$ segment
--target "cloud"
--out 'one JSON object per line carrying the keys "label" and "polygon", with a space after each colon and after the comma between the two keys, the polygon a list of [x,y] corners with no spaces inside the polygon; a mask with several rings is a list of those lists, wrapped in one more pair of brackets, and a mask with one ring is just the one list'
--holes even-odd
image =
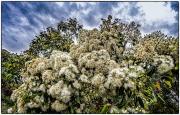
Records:
{"label": "cloud", "polygon": [[40,11],[38,7],[42,4],[37,3],[19,2],[15,4],[11,2],[4,3],[3,1],[2,8],[3,15],[2,18],[2,47],[12,52],[16,52],[19,53],[25,50],[26,48],[27,50],[29,45],[31,41],[31,40],[35,38],[35,35],[39,34],[39,32],[43,30],[49,26],[51,26],[57,23],[59,19],[52,15],[51,11],[47,10],[47,11],[44,10],[48,7],[50,7],[46,4],[43,5],[45,5]]}
{"label": "cloud", "polygon": [[177,31],[173,31],[173,28],[177,28],[175,29],[178,30],[178,26],[174,26],[178,23],[178,20],[175,18],[177,14],[177,12],[171,9],[170,2],[165,4],[165,2],[140,2],[137,4],[141,7],[140,8],[144,14],[144,17],[142,18],[146,19],[141,23],[142,25],[142,27],[141,31],[145,33],[149,33],[153,31],[160,30],[166,34],[176,36],[178,35],[178,33]]}
{"label": "cloud", "polygon": [[151,23],[162,20],[165,22],[167,22],[171,24],[175,22],[176,21],[174,17],[176,14],[176,12],[171,9],[169,4],[165,6],[163,2],[142,2],[138,3],[138,4],[144,13],[145,15],[144,14],[147,23]]}
{"label": "cloud", "polygon": [[71,17],[76,19],[87,29],[98,28],[101,22],[101,18],[106,18],[110,14],[115,18],[120,18],[122,21],[127,22],[134,21],[142,25],[140,29],[144,35],[145,34],[158,30],[160,30],[166,34],[176,36],[178,36],[178,17],[179,11],[178,13],[179,6],[178,2],[2,2],[2,47],[10,51],[19,53],[27,49],[31,40],[35,38],[34,36],[39,34],[39,32],[44,30],[50,26],[56,26],[59,21],[67,19]]}
{"label": "cloud", "polygon": [[[119,2],[115,8],[114,6],[111,12],[112,13],[114,18],[120,18],[122,21],[127,22],[135,21],[138,22],[143,22],[143,14],[140,10],[138,5],[137,7],[137,3],[133,2],[132,3],[130,2]],[[136,9],[137,12],[131,11],[135,9]]]}

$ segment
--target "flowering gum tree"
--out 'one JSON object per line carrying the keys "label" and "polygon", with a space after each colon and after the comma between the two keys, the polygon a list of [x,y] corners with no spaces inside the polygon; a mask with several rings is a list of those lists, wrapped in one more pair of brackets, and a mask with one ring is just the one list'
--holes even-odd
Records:
{"label": "flowering gum tree", "polygon": [[[14,106],[8,109],[8,113],[171,113],[178,113],[178,104],[177,89],[174,88],[177,81],[176,77],[178,74],[178,42],[177,38],[169,38],[165,39],[166,36],[159,36],[158,32],[143,37],[142,38],[138,29],[139,26],[133,22],[129,24],[122,23],[117,19],[113,21],[111,15],[107,19],[103,19],[103,22],[99,29],[87,30],[83,29],[79,32],[77,44],[71,44],[69,53],[56,50],[53,51],[49,57],[43,57],[34,59],[30,61],[26,62],[24,70],[22,72],[22,78],[23,84],[18,89],[14,90],[11,96],[11,100],[14,102]],[[128,49],[127,47],[127,43],[131,43],[132,47]]]}

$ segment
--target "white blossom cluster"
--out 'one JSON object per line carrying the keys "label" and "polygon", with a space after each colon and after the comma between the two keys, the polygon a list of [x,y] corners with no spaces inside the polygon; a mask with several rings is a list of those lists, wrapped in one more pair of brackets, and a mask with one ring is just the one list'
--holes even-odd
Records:
{"label": "white blossom cluster", "polygon": [[104,31],[102,33],[96,29],[95,29],[88,31],[89,30],[84,30],[80,31],[79,40],[79,44],[75,45],[72,45],[70,49],[70,55],[71,55],[73,59],[78,60],[80,55],[83,53],[91,52],[93,51],[106,50],[109,54],[109,55],[113,60],[118,61],[120,59],[121,55],[123,52],[123,48],[119,46],[118,45],[118,38],[117,33]]}
{"label": "white blossom cluster", "polygon": [[171,56],[159,55],[157,56],[156,56],[153,58],[154,62],[153,64],[157,66],[159,68],[157,68],[159,73],[164,73],[170,70],[174,67],[174,62]]}
{"label": "white blossom cluster", "polygon": [[78,65],[81,71],[81,73],[87,75],[91,77],[95,75],[95,74],[102,73],[104,75],[108,73],[108,71],[112,69],[113,68],[118,67],[118,65],[115,61],[110,59],[109,53],[105,50],[100,50],[98,51],[93,51],[90,53],[82,53],[79,57],[78,61]]}
{"label": "white blossom cluster", "polygon": [[[140,74],[144,73],[144,69],[140,66],[120,67],[118,63],[111,59],[108,52],[105,50],[101,50],[97,51],[93,51],[90,53],[84,53],[80,55],[78,62],[78,67],[74,64],[71,57],[66,53],[58,51],[53,51],[50,59],[42,58],[37,58],[32,61],[28,62],[27,71],[23,74],[24,82],[18,89],[14,90],[11,96],[12,100],[17,103],[17,111],[13,112],[22,113],[27,113],[28,109],[39,108],[45,112],[49,110],[54,110],[60,112],[68,108],[68,105],[71,100],[72,95],[81,95],[83,98],[85,104],[89,103],[92,99],[96,97],[100,97],[108,92],[108,89],[114,89],[122,86],[126,88],[135,89],[135,84],[133,80],[137,78]],[[12,112],[12,108],[11,108],[7,111]],[[93,90],[96,86],[97,90]],[[48,98],[44,96],[47,94]],[[105,101],[107,99],[102,97]],[[41,64],[45,62],[47,64]],[[81,108],[77,108],[78,111]],[[91,84],[89,86],[86,84]],[[30,67],[34,67],[34,72],[33,68]],[[33,71],[32,73],[29,71]]]}
{"label": "white blossom cluster", "polygon": [[148,112],[144,109],[138,106],[136,107],[128,107],[121,109],[120,109],[116,106],[112,106],[110,109],[110,113],[113,114],[115,113],[118,114],[116,113],[121,114],[133,114],[131,113],[137,114],[139,113],[144,114]]}
{"label": "white blossom cluster", "polygon": [[69,81],[74,81],[74,84],[77,84],[76,78],[75,78],[77,73],[79,73],[78,69],[77,68],[73,63],[70,56],[66,53],[59,51],[53,51],[51,57],[50,55],[50,59],[42,58],[33,59],[33,60],[26,63],[26,71],[22,74],[23,76],[23,80],[24,82],[18,89],[14,90],[11,96],[11,100],[17,103],[17,110],[14,109],[16,108],[11,108],[7,111],[16,113],[26,113],[30,109],[39,108],[44,112],[48,111],[50,109],[59,112],[66,109],[67,107],[66,103],[67,104],[71,99],[71,97],[73,93],[72,86],[64,82]]}
{"label": "white blossom cluster", "polygon": [[[49,59],[45,58],[37,58],[27,62],[26,67],[22,75],[23,79],[23,83],[18,89],[14,90],[11,96],[12,101],[13,101],[17,104],[8,110],[9,113],[28,113],[29,110],[38,109],[44,112],[50,111],[63,112],[74,106],[75,113],[93,113],[95,109],[98,109],[97,105],[101,106],[112,101],[114,97],[119,95],[116,90],[122,88],[134,92],[138,87],[142,87],[143,81],[137,81],[144,77],[146,72],[142,65],[138,64],[133,64],[133,60],[125,60],[121,59],[122,53],[122,47],[117,46],[117,35],[107,31],[103,32],[99,32],[98,30],[86,31],[84,29],[80,35],[80,39],[79,44],[71,46],[70,53],[58,51],[53,51]],[[158,71],[161,73],[169,70],[174,67],[173,61],[171,57],[161,55],[157,55],[153,58],[154,60],[154,64],[158,66]],[[140,107],[119,108],[112,105],[109,113],[146,113],[147,111]],[[152,47],[149,49],[145,47],[142,52],[137,52],[136,55],[143,59],[153,55],[145,52],[148,50],[154,52],[154,48]],[[158,65],[160,60],[162,62]],[[146,45],[149,46],[150,44]],[[124,61],[117,61],[122,60]]]}
{"label": "white blossom cluster", "polygon": [[108,77],[106,84],[105,82],[105,87],[108,88],[114,88],[123,86],[126,90],[128,88],[133,90],[137,87],[134,85],[136,85],[135,83],[136,79],[145,73],[145,71],[141,66],[137,66],[133,65],[133,66],[118,68],[112,69],[109,74]]}

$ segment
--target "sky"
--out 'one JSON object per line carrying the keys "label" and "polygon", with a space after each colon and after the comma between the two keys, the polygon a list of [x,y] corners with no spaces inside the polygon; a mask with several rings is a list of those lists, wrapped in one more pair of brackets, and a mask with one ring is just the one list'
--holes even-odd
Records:
{"label": "sky", "polygon": [[106,18],[110,13],[114,18],[118,18],[127,23],[133,21],[134,21],[142,25],[141,26],[140,29],[143,35],[151,33],[151,32],[159,30],[166,34],[170,36],[178,36],[179,29],[178,31],[179,23],[178,25],[179,6],[179,2],[15,2],[5,1],[1,3],[1,12],[2,12],[1,16],[2,48],[15,53],[20,53],[29,48],[29,45],[32,39],[35,39],[35,35],[37,35],[48,27],[51,26],[56,27],[57,23],[61,21],[61,20],[65,20],[69,18],[76,18],[83,26],[86,29],[98,28],[100,24],[102,18]]}

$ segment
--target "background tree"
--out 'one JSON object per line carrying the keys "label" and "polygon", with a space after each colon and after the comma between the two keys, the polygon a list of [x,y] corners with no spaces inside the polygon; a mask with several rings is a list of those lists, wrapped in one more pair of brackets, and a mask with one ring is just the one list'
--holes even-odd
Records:
{"label": "background tree", "polygon": [[62,37],[58,31],[54,30],[54,28],[52,28],[50,29],[54,31],[49,31],[49,27],[48,30],[44,32],[41,32],[39,36],[36,36],[36,39],[32,40],[32,42],[30,44],[30,48],[23,53],[27,53],[29,55],[36,56],[34,57],[41,56],[47,56],[50,54],[53,49],[57,49],[59,50],[68,52],[69,51],[69,47],[70,45],[73,41],[70,39],[66,39]]}
{"label": "background tree", "polygon": [[139,29],[140,25],[141,24],[138,24],[133,21],[129,23],[123,23],[121,20],[121,19],[116,18],[113,20],[111,15],[110,15],[106,18],[108,19],[101,19],[102,21],[102,25],[101,23],[100,28],[101,32],[106,31],[112,32],[116,34],[117,38],[119,41],[119,45],[122,46],[124,51],[125,51],[127,43],[129,43],[133,45],[134,45],[139,41],[137,40],[141,39],[141,34]]}
{"label": "background tree", "polygon": [[20,73],[22,68],[24,68],[24,66],[25,62],[31,59],[33,59],[32,58],[26,55],[19,55],[11,53],[4,49],[2,49],[1,52],[1,97],[2,95],[1,99],[3,100],[1,100],[3,107],[2,105],[2,110],[4,111],[12,104],[10,100],[10,96],[12,92],[12,90],[16,89],[17,87],[21,85],[21,78]]}
{"label": "background tree", "polygon": [[72,19],[74,18],[70,18],[66,21],[60,21],[58,24],[57,28],[59,32],[63,35],[63,37],[72,39],[76,41],[78,39],[78,35],[79,31],[84,27],[81,25],[80,25],[76,18]]}
{"label": "background tree", "polygon": [[36,39],[32,40],[32,42],[30,44],[30,48],[23,53],[27,53],[28,55],[39,56],[48,56],[52,51],[53,50],[59,50],[67,52],[69,52],[69,49],[72,42],[73,44],[73,40],[76,41],[78,37],[78,32],[82,29],[82,25],[79,24],[76,19],[73,19],[71,18],[66,21],[62,21],[59,23],[58,24],[57,28],[49,27],[46,30],[46,31],[41,32],[40,35],[36,36]]}

